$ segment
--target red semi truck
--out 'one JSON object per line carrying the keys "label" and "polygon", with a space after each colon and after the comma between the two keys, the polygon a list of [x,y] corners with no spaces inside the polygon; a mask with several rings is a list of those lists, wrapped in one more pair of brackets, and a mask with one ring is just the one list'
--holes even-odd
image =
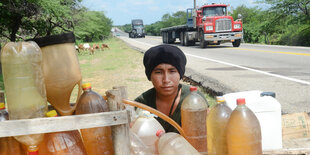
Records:
{"label": "red semi truck", "polygon": [[[239,47],[243,36],[242,27],[242,23],[241,19],[235,21],[233,19],[231,16],[228,16],[227,5],[223,4],[217,4],[213,3],[204,5],[197,9],[196,8],[196,1],[194,1],[194,8],[187,9],[187,22],[185,25],[181,25],[170,27],[160,29],[161,32],[163,43],[169,44],[175,42],[177,38],[180,40],[180,44],[184,46],[190,46],[195,45],[196,42],[200,42],[200,47],[203,48],[207,47],[209,45],[219,45],[224,42],[231,41],[234,47]],[[242,18],[240,16],[237,18]]]}

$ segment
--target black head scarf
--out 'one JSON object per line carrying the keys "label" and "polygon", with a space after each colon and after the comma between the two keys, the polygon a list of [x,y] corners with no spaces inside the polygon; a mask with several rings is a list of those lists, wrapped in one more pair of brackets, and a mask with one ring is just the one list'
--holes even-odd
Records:
{"label": "black head scarf", "polygon": [[143,61],[145,68],[145,73],[148,79],[149,80],[150,80],[151,74],[154,68],[158,65],[162,63],[165,63],[173,65],[178,71],[180,75],[180,78],[182,78],[185,72],[185,66],[187,62],[186,58],[184,54],[178,47],[170,45],[159,45],[149,49],[145,52]]}

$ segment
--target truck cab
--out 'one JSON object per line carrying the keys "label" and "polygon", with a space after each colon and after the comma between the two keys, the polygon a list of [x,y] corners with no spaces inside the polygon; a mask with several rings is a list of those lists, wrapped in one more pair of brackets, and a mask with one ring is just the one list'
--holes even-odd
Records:
{"label": "truck cab", "polygon": [[190,46],[195,45],[198,41],[201,48],[205,48],[209,45],[219,45],[224,42],[232,42],[233,47],[239,47],[243,36],[242,22],[241,19],[233,20],[232,16],[228,16],[227,4],[217,4],[213,3],[211,4],[206,4],[197,9],[195,8],[191,8],[187,9],[187,23],[184,25],[180,25],[164,28],[161,29],[162,38],[164,43],[174,43],[178,37],[181,45],[186,46]]}
{"label": "truck cab", "polygon": [[145,35],[145,31],[144,29],[143,20],[141,19],[134,19],[133,21],[132,19],[131,26],[131,31],[129,33],[129,37],[132,38],[139,38],[143,37],[144,39]]}
{"label": "truck cab", "polygon": [[234,21],[232,17],[228,16],[227,5],[223,4],[212,4],[208,5],[205,5],[201,7],[197,10],[196,25],[198,28],[199,39],[202,45],[200,46],[205,46],[209,44],[220,44],[220,42],[228,41],[232,42],[234,47],[239,47],[243,35],[242,28],[242,22],[243,21],[239,20]]}

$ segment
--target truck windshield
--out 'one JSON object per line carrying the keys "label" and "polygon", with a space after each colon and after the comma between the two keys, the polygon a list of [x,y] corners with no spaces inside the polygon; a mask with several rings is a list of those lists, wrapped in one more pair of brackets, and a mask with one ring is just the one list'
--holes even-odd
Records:
{"label": "truck windshield", "polygon": [[207,7],[203,8],[203,16],[225,16],[226,14],[226,7]]}
{"label": "truck windshield", "polygon": [[134,25],[135,28],[143,28],[143,25]]}

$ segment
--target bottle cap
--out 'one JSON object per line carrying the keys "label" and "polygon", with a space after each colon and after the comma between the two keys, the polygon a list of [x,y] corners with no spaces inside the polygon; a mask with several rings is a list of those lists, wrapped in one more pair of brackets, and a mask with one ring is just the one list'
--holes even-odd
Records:
{"label": "bottle cap", "polygon": [[28,155],[38,155],[38,150],[40,149],[36,146],[28,146],[27,151],[28,151]]}
{"label": "bottle cap", "polygon": [[82,85],[82,89],[85,90],[91,88],[91,84],[89,83],[85,83],[83,84]]}
{"label": "bottle cap", "polygon": [[0,105],[0,110],[5,109],[5,103],[1,102]]}
{"label": "bottle cap", "polygon": [[223,96],[217,96],[216,98],[216,102],[219,103],[225,102],[225,100]]}
{"label": "bottle cap", "polygon": [[56,111],[57,110],[52,110],[46,113],[47,118],[48,117],[57,117],[58,115]]}
{"label": "bottle cap", "polygon": [[190,87],[190,92],[197,91],[197,87],[193,86]]}
{"label": "bottle cap", "polygon": [[166,132],[162,131],[164,130],[159,129],[156,133],[156,136],[159,137]]}
{"label": "bottle cap", "polygon": [[245,99],[246,98],[238,98],[237,101],[237,105],[242,105],[246,104]]}

